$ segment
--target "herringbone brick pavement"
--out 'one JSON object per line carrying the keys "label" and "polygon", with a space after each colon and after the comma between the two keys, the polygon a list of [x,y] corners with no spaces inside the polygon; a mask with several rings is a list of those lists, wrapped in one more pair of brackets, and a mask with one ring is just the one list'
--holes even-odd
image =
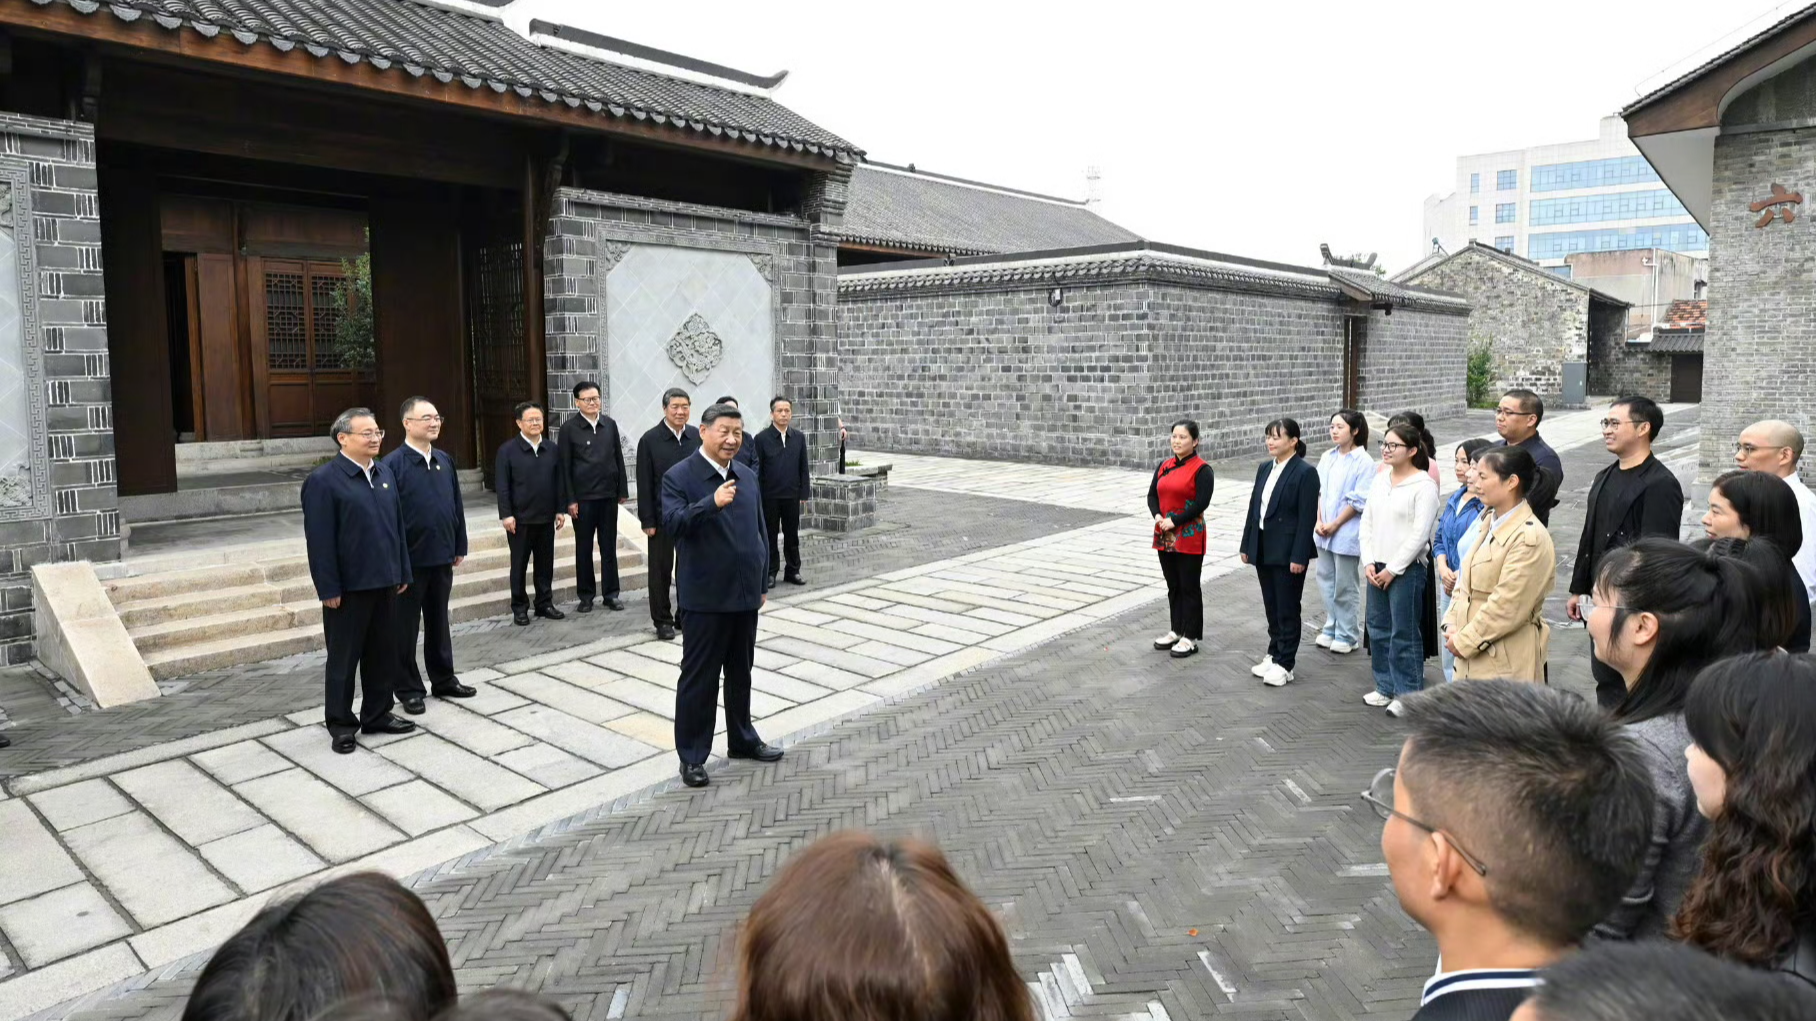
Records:
{"label": "herringbone brick pavement", "polygon": [[[165,697],[104,712],[79,712],[86,704],[29,669],[0,670],[0,700],[14,745],[0,752],[0,779],[38,772],[306,709],[320,703],[322,654],[317,652],[196,675],[165,684]],[[807,592],[860,580],[867,577],[1089,525],[1109,517],[1103,513],[972,496],[896,488],[879,500],[877,526],[853,534],[815,533],[802,538]],[[640,590],[629,596],[623,613],[600,612],[516,629],[505,616],[474,622],[455,628],[456,664],[464,669],[517,660],[651,627],[646,596]]]}
{"label": "herringbone brick pavement", "polygon": [[[1397,723],[1358,702],[1368,685],[1364,663],[1309,650],[1295,685],[1267,690],[1246,671],[1265,644],[1251,578],[1241,572],[1212,585],[1207,601],[1222,609],[1205,654],[1177,662],[1149,649],[1159,604],[1091,628],[798,743],[775,767],[727,766],[705,792],[668,788],[633,804],[612,806],[454,863],[415,881],[446,933],[464,989],[506,985],[543,990],[582,1018],[718,1018],[730,1007],[736,926],[779,863],[811,840],[845,826],[934,838],[1007,927],[1020,969],[1075,1017],[1171,1017],[1317,1018],[1406,1017],[1436,959],[1432,943],[1398,909],[1379,862],[1379,822],[1356,795],[1398,753]],[[197,963],[145,978],[133,992],[87,1003],[72,1015],[83,1020],[175,1018]]]}

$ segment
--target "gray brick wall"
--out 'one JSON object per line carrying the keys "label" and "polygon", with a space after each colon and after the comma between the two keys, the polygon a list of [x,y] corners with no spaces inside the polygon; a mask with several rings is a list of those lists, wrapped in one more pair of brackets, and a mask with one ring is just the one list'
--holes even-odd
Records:
{"label": "gray brick wall", "polygon": [[1591,332],[1593,339],[1587,383],[1591,395],[1608,395],[1643,394],[1662,403],[1668,399],[1672,367],[1670,356],[1652,353],[1647,344],[1629,344],[1625,338],[1626,330],[1615,321],[1622,318],[1618,309],[1605,309],[1600,302],[1592,308],[1592,316],[1609,318],[1608,325],[1595,324]]}
{"label": "gray brick wall", "polygon": [[110,390],[93,133],[90,125],[0,113],[0,175],[12,183],[11,223],[19,243],[26,384],[35,447],[30,457],[31,495],[23,506],[0,507],[0,663],[21,663],[33,655],[29,569],[35,564],[74,559],[118,560],[120,553]]}
{"label": "gray brick wall", "polygon": [[[1700,476],[1704,482],[1731,465],[1732,446],[1741,428],[1761,418],[1781,418],[1795,423],[1816,447],[1816,289],[1816,223],[1807,200],[1791,225],[1776,220],[1763,228],[1754,227],[1760,215],[1746,209],[1749,203],[1768,196],[1773,182],[1809,195],[1816,178],[1816,128],[1719,136],[1716,140],[1712,202],[1709,218],[1711,257],[1701,429]],[[1804,478],[1816,479],[1810,455],[1804,459]]]}
{"label": "gray brick wall", "polygon": [[[1126,267],[1074,280],[1061,276],[1063,297],[1057,306],[1048,301],[1053,280],[1039,273],[983,284],[950,274],[931,287],[905,276],[846,275],[839,300],[839,368],[852,446],[968,457],[1034,459],[1066,464],[1144,466],[1165,455],[1166,425],[1179,417],[1194,417],[1201,425],[1201,447],[1210,458],[1258,454],[1262,427],[1274,417],[1295,416],[1312,433],[1341,404],[1345,312],[1353,307],[1334,286],[1300,283],[1284,286],[1202,279]],[[1437,414],[1462,409],[1464,315],[1398,309],[1392,317],[1370,314],[1370,352],[1379,352],[1379,371],[1365,369],[1364,406],[1390,412],[1410,407]]]}
{"label": "gray brick wall", "polygon": [[1562,362],[1588,359],[1589,294],[1545,272],[1533,272],[1472,248],[1467,249],[1416,277],[1416,284],[1462,295],[1471,301],[1470,330],[1474,338],[1489,340],[1496,357],[1496,392],[1517,387],[1532,389],[1549,402],[1556,402],[1562,393]]}

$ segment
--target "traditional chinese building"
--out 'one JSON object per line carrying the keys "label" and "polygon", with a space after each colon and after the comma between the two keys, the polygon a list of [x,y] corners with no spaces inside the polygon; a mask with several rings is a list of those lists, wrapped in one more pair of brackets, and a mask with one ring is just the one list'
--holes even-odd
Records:
{"label": "traditional chinese building", "polygon": [[1701,472],[1705,479],[1728,465],[1736,435],[1753,420],[1776,417],[1796,423],[1807,436],[1816,436],[1816,287],[1816,241],[1809,200],[1816,192],[1816,4],[1797,11],[1622,110],[1630,137],[1710,238],[1709,290],[1703,347]]}
{"label": "traditional chinese building", "polygon": [[406,395],[428,395],[450,420],[441,440],[463,467],[480,466],[511,429],[511,406],[530,398],[567,412],[569,385],[597,378],[630,435],[657,419],[658,394],[669,385],[749,395],[791,393],[820,470],[835,458],[838,385],[833,350],[836,238],[857,148],[773,100],[783,75],[757,75],[541,21],[520,35],[499,19],[507,0],[0,0],[0,601],[0,660],[30,655],[28,569],[54,560],[117,560],[133,501],[177,492],[180,451],[208,444],[262,445],[318,436],[345,406],[372,405],[398,441],[394,410]]}

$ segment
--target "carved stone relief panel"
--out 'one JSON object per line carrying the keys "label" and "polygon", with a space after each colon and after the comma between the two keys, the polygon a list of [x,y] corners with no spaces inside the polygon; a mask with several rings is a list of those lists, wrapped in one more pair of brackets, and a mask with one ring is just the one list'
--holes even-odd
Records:
{"label": "carved stone relief panel", "polygon": [[45,391],[36,306],[34,247],[31,243],[28,171],[24,167],[0,162],[0,520],[48,517],[52,512],[45,420]]}

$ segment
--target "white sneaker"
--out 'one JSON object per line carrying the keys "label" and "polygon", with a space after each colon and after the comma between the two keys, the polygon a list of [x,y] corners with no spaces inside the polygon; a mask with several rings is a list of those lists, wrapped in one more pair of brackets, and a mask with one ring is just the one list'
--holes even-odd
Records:
{"label": "white sneaker", "polygon": [[1181,638],[1174,631],[1170,631],[1155,639],[1153,643],[1154,648],[1159,649],[1171,649]]}
{"label": "white sneaker", "polygon": [[1333,641],[1328,647],[1331,652],[1335,654],[1343,655],[1352,653],[1355,649],[1354,644],[1348,642],[1338,641]]}
{"label": "white sneaker", "polygon": [[1369,706],[1379,708],[1387,708],[1394,700],[1375,691],[1370,691],[1363,697],[1363,701]]}
{"label": "white sneaker", "polygon": [[1262,681],[1266,686],[1281,687],[1294,680],[1294,674],[1290,671],[1285,669],[1277,664],[1273,664],[1263,676]]}
{"label": "white sneaker", "polygon": [[1194,641],[1188,638],[1181,637],[1172,648],[1170,654],[1174,658],[1184,658],[1193,654],[1198,650]]}
{"label": "white sneaker", "polygon": [[1401,717],[1403,710],[1403,706],[1401,700],[1397,699],[1393,699],[1386,707],[1387,714],[1396,717]]}
{"label": "white sneaker", "polygon": [[1269,668],[1274,665],[1270,655],[1263,657],[1261,661],[1251,668],[1250,672],[1257,677],[1265,676]]}
{"label": "white sneaker", "polygon": [[1315,639],[1315,645],[1321,648],[1331,648],[1333,644],[1333,639],[1327,634],[1320,632]]}

